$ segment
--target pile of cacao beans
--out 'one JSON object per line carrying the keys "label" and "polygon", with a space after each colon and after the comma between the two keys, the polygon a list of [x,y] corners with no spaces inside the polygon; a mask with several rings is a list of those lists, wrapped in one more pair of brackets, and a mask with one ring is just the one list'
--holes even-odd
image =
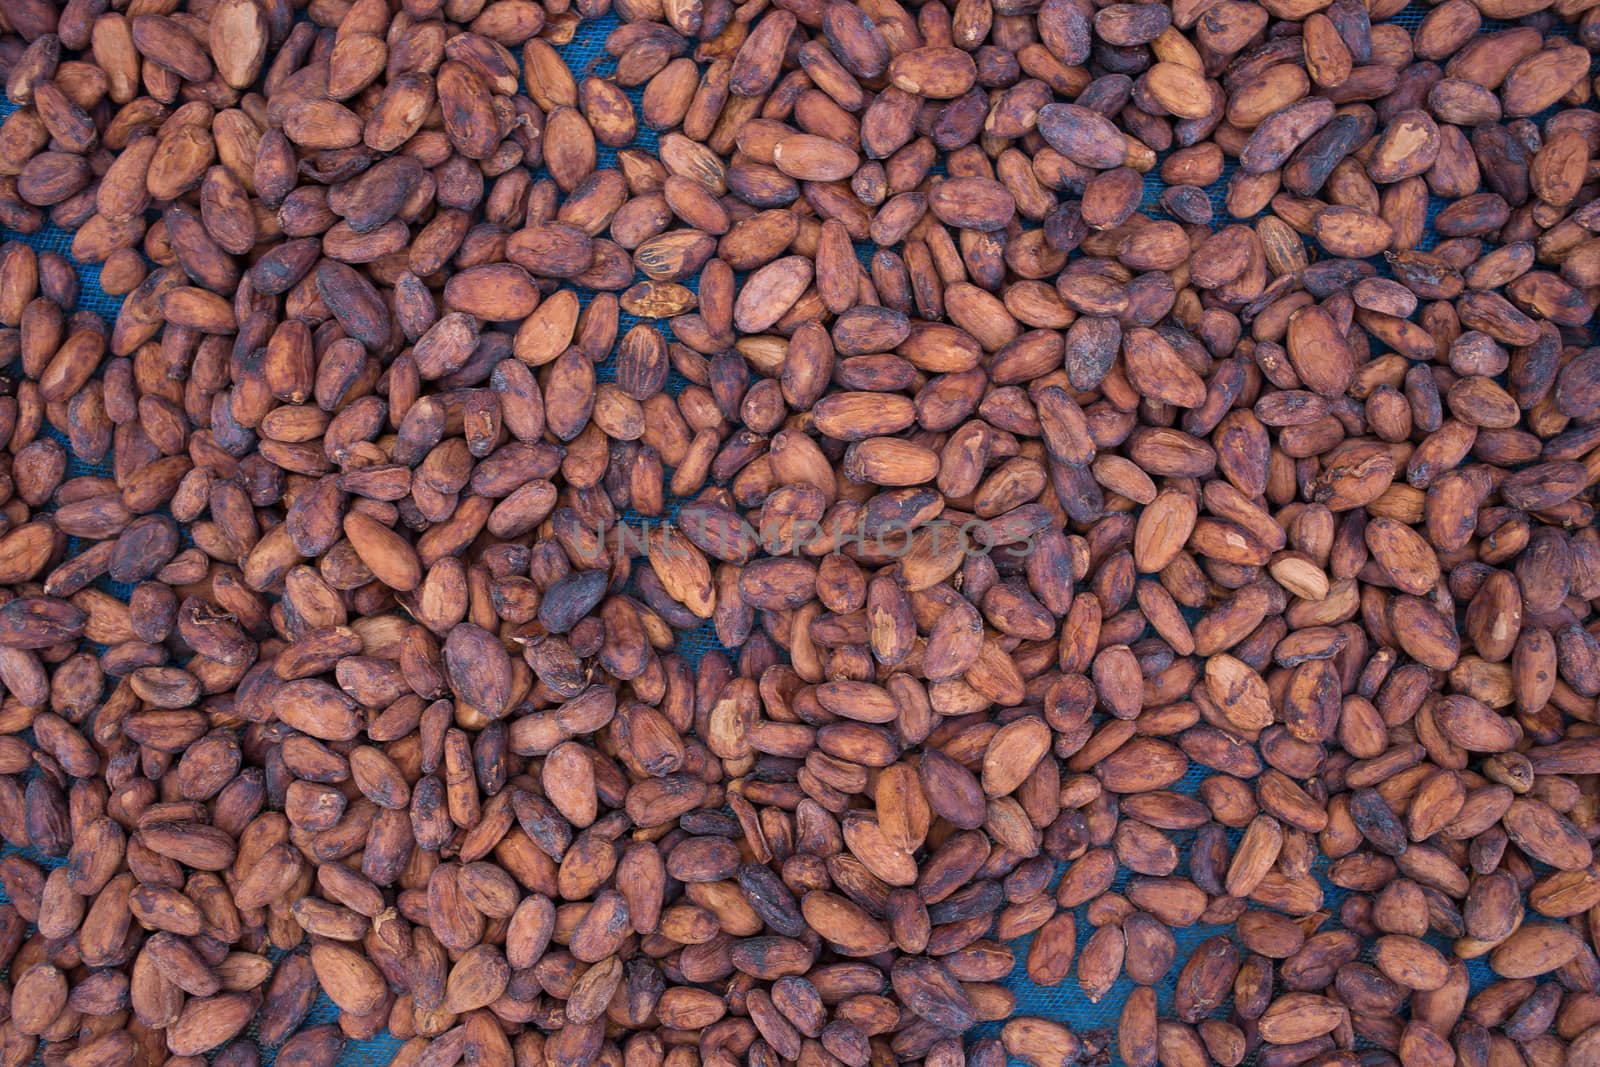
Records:
{"label": "pile of cacao beans", "polygon": [[[1600,543],[1593,485],[1600,476],[1600,111],[1592,109],[1600,8],[1591,0],[1171,0],[0,0],[0,366],[0,954],[0,1067],[334,1067],[349,1044],[390,1033],[400,1067],[1003,1067],[1593,1067],[1600,1062]],[[1018,1015],[1013,975],[1110,1011],[1115,1027]],[[569,66],[570,44],[600,24],[606,60]],[[110,320],[82,307],[86,281],[122,301]],[[28,243],[53,225],[70,235],[70,257]],[[320,993],[339,1009],[336,1023],[306,1023]]]}

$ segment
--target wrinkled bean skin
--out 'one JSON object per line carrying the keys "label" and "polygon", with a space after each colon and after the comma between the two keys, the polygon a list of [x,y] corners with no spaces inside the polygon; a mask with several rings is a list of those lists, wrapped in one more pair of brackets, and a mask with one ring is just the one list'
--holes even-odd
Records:
{"label": "wrinkled bean skin", "polygon": [[[1448,0],[1403,18],[1395,0],[1210,3],[485,0],[0,0],[0,222],[10,239],[61,226],[73,256],[0,244],[0,795],[0,1059],[60,1067],[335,1065],[347,1044],[391,1032],[405,1067],[1096,1065],[1139,1067],[1587,1067],[1600,1062],[1600,546],[1593,485],[1600,476],[1600,169],[1592,64],[1600,9],[1550,0]],[[1118,1013],[1114,1031],[1014,1014],[1016,966]],[[604,17],[606,64],[570,70],[562,49]],[[89,281],[122,300],[112,322],[77,306]],[[338,1021],[305,1025],[320,992]]]}

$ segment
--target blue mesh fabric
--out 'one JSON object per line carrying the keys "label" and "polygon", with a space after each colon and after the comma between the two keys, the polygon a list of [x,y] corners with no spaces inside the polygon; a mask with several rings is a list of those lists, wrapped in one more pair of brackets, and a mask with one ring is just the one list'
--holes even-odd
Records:
{"label": "blue mesh fabric", "polygon": [[[1075,970],[1059,987],[1039,987],[1029,980],[1024,967],[1031,936],[1016,941],[1017,964],[1006,984],[1016,996],[1016,1014],[1051,1018],[1082,1032],[1115,1030],[1118,1014],[1134,984],[1125,975],[1099,1003],[1091,1003],[1078,987]],[[557,49],[578,78],[613,73],[617,63],[605,50],[606,36],[620,24],[613,14],[581,25],[572,41]],[[1199,925],[1173,931],[1178,944],[1178,964],[1156,990],[1163,1016],[1170,1011],[1178,968],[1200,942],[1228,928]],[[344,1067],[381,1067],[391,1061],[401,1041],[386,1033],[369,1041],[349,1042],[339,1062]],[[76,309],[93,311],[112,322],[122,302],[100,290],[98,266],[79,266],[82,287]],[[679,635],[677,650],[693,665],[708,651],[722,648],[709,622]],[[71,233],[49,226],[30,236],[0,229],[0,239],[21,239],[39,250],[69,255]],[[1156,217],[1167,217],[1159,200],[1165,188],[1158,167],[1145,176],[1144,211]],[[1345,893],[1326,880],[1326,862],[1320,859],[1314,871],[1325,892],[1323,909],[1334,924]],[[1226,225],[1225,194],[1235,164],[1230,160],[1221,179],[1206,189],[1215,211],[1215,225]],[[680,501],[672,499],[661,516],[644,516],[628,509],[623,520],[641,528],[674,519]],[[325,995],[319,995],[307,1024],[335,1022],[339,1013]],[[1410,29],[1420,24],[1429,7],[1415,1],[1391,20]],[[67,476],[111,474],[109,463],[88,464],[73,456]],[[1208,771],[1196,764],[1174,790],[1193,796]],[[1468,962],[1475,992],[1493,979],[1482,959]],[[657,132],[642,127],[632,147],[654,153],[657,143]],[[1430,223],[1443,203],[1434,197],[1428,213],[1429,230],[1422,247],[1431,248],[1436,239]],[[1093,930],[1079,908],[1077,917],[1080,951]],[[601,145],[598,152],[599,167],[614,167],[617,152]],[[645,320],[622,312],[618,337]],[[614,360],[609,359],[598,369],[600,381],[614,380]],[[101,587],[125,600],[130,587],[103,581]],[[669,381],[668,390],[676,394],[688,383],[674,371]],[[47,868],[61,863],[21,849],[22,854]],[[972,1037],[997,1035],[1000,1023],[979,1026]],[[1507,23],[1486,19],[1483,33],[1506,28]],[[0,119],[16,108],[0,94]],[[1191,834],[1173,834],[1185,856]],[[662,320],[649,320],[670,339],[670,325]],[[1560,24],[1551,32],[1570,38],[1573,28]],[[273,1064],[274,1049],[262,1048],[263,1063]],[[1448,951],[1448,940],[1432,936],[1435,947]],[[1129,873],[1122,871],[1114,887],[1124,888]],[[642,87],[627,91],[637,107]],[[63,436],[47,426],[45,432],[67,446]],[[871,246],[859,247],[863,262],[871,255]],[[593,294],[580,290],[580,302],[586,306]],[[1110,1048],[1113,1063],[1121,1063],[1113,1042]],[[6,845],[3,855],[20,851]],[[1230,1004],[1216,1014],[1225,1017]]]}

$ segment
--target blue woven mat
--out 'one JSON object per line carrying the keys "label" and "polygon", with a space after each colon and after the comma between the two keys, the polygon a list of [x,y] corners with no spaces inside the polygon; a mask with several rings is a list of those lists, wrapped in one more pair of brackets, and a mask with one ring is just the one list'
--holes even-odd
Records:
{"label": "blue woven mat", "polygon": [[[1123,1003],[1134,986],[1125,975],[1098,1004],[1091,1003],[1078,987],[1075,968],[1059,987],[1039,987],[1029,980],[1024,967],[1031,935],[1014,943],[1018,963],[1006,984],[1016,996],[1016,1014],[1051,1018],[1081,1031],[1113,1031]],[[588,74],[605,75],[615,70],[615,60],[604,52],[604,39],[618,24],[615,15],[583,24],[571,42],[557,49],[579,79]],[[1169,1016],[1178,968],[1200,942],[1228,928],[1198,925],[1174,931],[1178,946],[1177,964],[1156,989],[1163,1017]],[[344,1067],[379,1067],[391,1061],[401,1041],[386,1033],[374,1039],[348,1044],[339,1062]],[[77,309],[93,311],[113,322],[122,301],[100,289],[98,265],[79,266],[81,288]],[[22,240],[40,250],[69,255],[71,233],[49,225],[31,236],[0,229],[0,238]],[[678,652],[695,665],[707,651],[722,649],[709,623],[679,635]],[[1157,167],[1145,176],[1144,211],[1154,217],[1168,217],[1159,200],[1165,188]],[[1206,189],[1219,225],[1229,222],[1224,206],[1227,184],[1236,166],[1230,158],[1222,177]],[[1328,926],[1336,926],[1339,907],[1346,894],[1326,880],[1325,862],[1319,859],[1315,872],[1325,892],[1324,910],[1333,916]],[[306,1025],[336,1021],[338,1010],[320,993]],[[1208,771],[1195,764],[1174,790],[1194,796]],[[1430,8],[1414,2],[1391,21],[1415,29]],[[109,463],[88,464],[72,456],[67,476],[110,474]],[[669,500],[665,516],[649,517],[625,511],[624,521],[643,526],[672,519],[680,501]],[[1482,959],[1468,962],[1475,992],[1493,978]],[[655,151],[656,132],[642,127],[631,147]],[[1431,222],[1444,203],[1433,197],[1428,215],[1429,231],[1421,246],[1428,249],[1435,243]],[[1093,931],[1080,906],[1077,912],[1080,951]],[[616,151],[600,145],[598,152],[599,167],[615,167]],[[125,600],[129,588],[102,579],[100,587]],[[642,320],[622,312],[618,337]],[[972,1037],[995,1036],[1000,1024],[992,1023],[979,1026]],[[613,361],[608,359],[598,370],[600,381],[614,378]],[[1190,833],[1174,833],[1186,862]],[[685,382],[674,372],[667,388],[675,394]],[[16,108],[0,94],[0,119]],[[1504,28],[1508,24],[1485,19],[1483,33]],[[263,1064],[274,1064],[275,1049],[261,1048]],[[24,855],[47,867],[59,864],[24,851]],[[1120,871],[1114,888],[1122,890],[1129,876],[1126,870]],[[653,324],[670,338],[669,323],[653,319]],[[47,426],[45,432],[65,445],[67,440]],[[1571,27],[1562,25],[1553,32],[1571,37]],[[1434,937],[1435,946],[1448,951],[1448,941]],[[643,89],[628,91],[637,105]],[[580,302],[586,306],[592,293],[580,292]],[[1236,845],[1239,833],[1230,831],[1230,842]],[[1227,1004],[1215,1014],[1226,1016]],[[1113,1062],[1120,1063],[1112,1043]]]}

